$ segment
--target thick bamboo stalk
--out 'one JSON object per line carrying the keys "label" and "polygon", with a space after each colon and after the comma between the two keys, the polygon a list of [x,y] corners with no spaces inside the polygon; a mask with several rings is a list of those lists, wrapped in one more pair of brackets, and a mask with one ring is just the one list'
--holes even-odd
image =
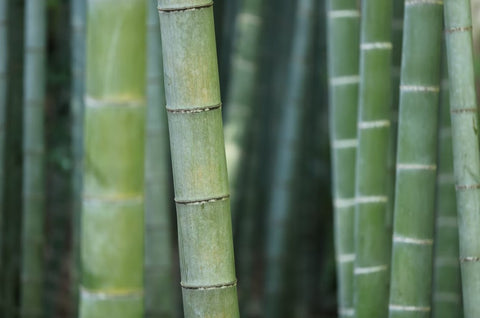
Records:
{"label": "thick bamboo stalk", "polygon": [[45,239],[44,228],[45,182],[44,156],[45,152],[44,131],[45,73],[46,14],[45,0],[26,0],[25,16],[25,53],[23,135],[23,207],[22,230],[22,259],[21,282],[21,317],[37,317],[43,315],[43,292],[44,270],[43,247]]}
{"label": "thick bamboo stalk", "polygon": [[209,0],[183,0],[179,1],[162,0],[158,3],[162,36],[165,86],[174,181],[175,199],[177,210],[180,261],[184,310],[184,317],[239,317],[232,236],[229,193],[221,113],[221,105],[215,39],[213,15],[213,3]]}
{"label": "thick bamboo stalk", "polygon": [[469,0],[446,0],[445,5],[445,24],[450,90],[450,103],[452,126],[452,136],[458,217],[461,272],[464,306],[464,314],[466,318],[480,317],[480,237],[477,232],[480,227],[480,216],[478,212],[480,208],[480,156],[478,140],[478,111],[475,94],[472,40],[472,25]]}
{"label": "thick bamboo stalk", "polygon": [[352,315],[354,311],[353,294],[353,271],[355,255],[354,241],[355,177],[355,165],[357,141],[357,111],[358,99],[359,67],[360,14],[357,1],[353,0],[343,1],[329,0],[327,4],[328,30],[328,58],[330,135],[333,171],[333,186],[335,253],[337,273],[337,282],[338,312],[339,317],[347,317]]}
{"label": "thick bamboo stalk", "polygon": [[106,317],[142,317],[144,305],[143,293],[144,229],[144,160],[145,108],[146,8],[144,0],[94,0],[87,3],[87,41],[85,99],[83,204],[81,230],[82,281],[79,312],[81,318]]}
{"label": "thick bamboo stalk", "polygon": [[438,110],[440,77],[442,13],[443,6],[441,1],[408,0],[405,4],[405,11],[400,90],[398,145],[396,169],[396,176],[391,284],[389,310],[389,318],[414,317],[431,317],[431,302],[434,220],[435,184],[436,179]]}
{"label": "thick bamboo stalk", "polygon": [[145,318],[173,318],[175,306],[173,289],[172,270],[171,232],[170,211],[170,176],[168,128],[165,108],[165,99],[163,74],[161,36],[156,1],[147,0],[147,109],[146,132],[145,167],[145,272],[144,278],[145,294]]}
{"label": "thick bamboo stalk", "polygon": [[70,0],[70,6],[71,49],[71,97],[70,101],[71,121],[71,153],[73,158],[72,181],[72,215],[71,219],[72,225],[72,229],[71,266],[70,264],[72,303],[73,305],[72,312],[78,313],[78,286],[80,282],[80,221],[82,205],[82,199],[83,149],[83,127],[84,105],[85,59],[85,31],[86,0]]}
{"label": "thick bamboo stalk", "polygon": [[307,67],[307,60],[313,41],[313,28],[314,0],[301,0],[296,3],[297,7],[293,31],[292,49],[288,66],[288,82],[279,127],[276,153],[273,164],[274,174],[271,186],[270,203],[267,212],[267,223],[268,228],[266,240],[265,303],[265,317],[285,317],[291,315],[291,307],[288,303],[289,288],[287,280],[293,279],[288,274],[289,268],[293,263],[288,254],[290,250],[289,245],[291,241],[293,227],[290,226],[298,196],[296,189],[298,178],[300,158],[302,125],[306,108],[303,99],[307,85],[308,76]]}
{"label": "thick bamboo stalk", "polygon": [[356,165],[356,175],[355,198],[356,202],[355,217],[355,239],[354,292],[355,312],[356,318],[382,318],[387,316],[388,308],[389,259],[390,251],[390,238],[387,225],[388,197],[387,186],[388,178],[387,171],[390,133],[391,77],[390,67],[392,46],[391,39],[391,26],[392,2],[380,0],[364,0],[362,4],[361,39],[360,44],[360,79],[358,129],[357,133],[358,143]]}
{"label": "thick bamboo stalk", "polygon": [[446,57],[444,55],[443,76],[441,85],[439,126],[438,141],[438,167],[436,191],[436,208],[435,231],[433,286],[433,299],[432,318],[463,317],[461,290],[460,263],[458,259],[458,231],[455,186],[453,171],[452,137],[449,99],[448,76]]}

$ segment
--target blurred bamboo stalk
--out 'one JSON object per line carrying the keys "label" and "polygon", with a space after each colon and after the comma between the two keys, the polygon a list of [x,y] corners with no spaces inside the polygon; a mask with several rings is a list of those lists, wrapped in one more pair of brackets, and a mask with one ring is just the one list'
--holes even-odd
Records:
{"label": "blurred bamboo stalk", "polygon": [[458,229],[454,174],[453,169],[452,137],[449,99],[448,76],[446,55],[443,55],[443,77],[440,92],[440,108],[438,142],[438,167],[436,191],[436,208],[435,231],[433,286],[433,299],[432,318],[463,317],[461,288],[460,265],[458,258]]}
{"label": "blurred bamboo stalk", "polygon": [[165,107],[165,98],[163,74],[161,35],[156,0],[146,0],[147,12],[147,107],[145,161],[145,261],[144,265],[145,313],[145,318],[175,318],[175,294],[171,292],[173,287],[172,274],[171,229],[172,223],[170,219],[170,177],[168,128]]}
{"label": "blurred bamboo stalk", "polygon": [[391,36],[392,2],[380,0],[364,0],[362,4],[362,10],[360,52],[360,79],[358,129],[357,135],[358,143],[356,165],[355,208],[355,241],[354,290],[355,318],[383,318],[387,316],[388,308],[389,266],[390,246],[391,242],[388,228],[387,215],[389,200],[387,188],[388,180],[387,172],[391,118],[391,53],[392,49]]}
{"label": "blurred bamboo stalk", "polygon": [[234,259],[230,204],[221,111],[221,104],[213,14],[213,2],[209,0],[182,0],[173,2],[168,0],[159,0],[160,24],[162,35],[164,70],[166,82],[165,87],[174,181],[175,199],[177,211],[179,246],[184,312],[185,318],[202,317],[221,317],[232,318],[239,317]]}
{"label": "blurred bamboo stalk", "polygon": [[465,318],[480,317],[480,237],[477,232],[480,227],[480,220],[478,213],[480,206],[480,156],[478,140],[478,111],[475,90],[472,39],[472,26],[470,0],[445,0],[445,22],[450,92],[450,108],[452,124],[452,136],[456,195],[457,201],[461,271],[463,295],[464,313]]}
{"label": "blurred bamboo stalk", "polygon": [[329,102],[330,130],[332,162],[333,169],[332,176],[332,186],[334,213],[335,256],[336,260],[337,273],[338,317],[350,317],[354,313],[353,292],[353,270],[355,257],[354,232],[355,186],[355,166],[357,142],[357,116],[359,76],[359,38],[360,13],[356,0],[342,1],[328,0],[327,5],[328,29],[328,46]]}
{"label": "blurred bamboo stalk", "polygon": [[146,5],[144,0],[96,0],[87,2],[87,39],[85,99],[83,196],[81,230],[82,283],[80,289],[79,317],[84,318],[102,317],[139,318],[144,315],[144,277],[143,273],[144,253],[144,144],[145,131],[146,25]]}
{"label": "blurred bamboo stalk", "polygon": [[438,109],[440,86],[441,38],[443,4],[439,1],[426,1],[408,0],[405,4],[405,12],[401,72],[397,163],[396,164],[396,181],[392,259],[392,268],[389,311],[389,318],[412,317],[430,317],[431,307],[432,270],[433,252],[435,187],[437,160]]}

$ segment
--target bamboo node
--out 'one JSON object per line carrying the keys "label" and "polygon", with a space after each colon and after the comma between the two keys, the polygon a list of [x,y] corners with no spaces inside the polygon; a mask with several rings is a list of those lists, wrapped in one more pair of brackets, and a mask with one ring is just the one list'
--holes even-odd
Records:
{"label": "bamboo node", "polygon": [[474,113],[478,112],[478,107],[473,107],[471,108],[454,108],[450,110],[451,115],[452,114],[469,113]]}
{"label": "bamboo node", "polygon": [[157,7],[158,11],[161,13],[167,13],[183,11],[198,10],[206,8],[212,7],[214,3],[212,2],[205,4],[189,6],[181,7],[167,8]]}
{"label": "bamboo node", "polygon": [[406,237],[394,234],[393,239],[394,242],[399,243],[411,244],[420,245],[429,245],[427,246],[433,245],[433,239],[420,239],[408,237]]}
{"label": "bamboo node", "polygon": [[386,196],[357,196],[355,200],[357,204],[361,204],[378,203],[387,203],[388,201],[388,197]]}
{"label": "bamboo node", "polygon": [[392,43],[390,42],[372,42],[368,43],[361,43],[360,48],[362,50],[391,50],[392,48]]}
{"label": "bamboo node", "polygon": [[91,290],[88,289],[83,286],[80,286],[81,297],[84,298],[98,300],[118,299],[118,298],[122,299],[129,298],[139,298],[143,297],[144,293],[143,289],[138,289],[116,290],[107,290],[103,291]]}
{"label": "bamboo node", "polygon": [[187,285],[182,282],[180,283],[181,287],[185,289],[198,290],[205,290],[218,289],[234,287],[237,285],[237,280],[234,280],[234,281],[226,283],[209,285],[199,286],[195,286]]}
{"label": "bamboo node", "polygon": [[339,149],[356,148],[358,145],[358,140],[356,139],[341,139],[337,140],[334,140],[332,144],[332,147],[335,149]]}
{"label": "bamboo node", "polygon": [[355,206],[356,202],[355,198],[351,198],[345,199],[339,198],[334,200],[334,207],[338,209],[339,208],[346,208],[350,207]]}
{"label": "bamboo node", "polygon": [[459,260],[460,258],[460,263],[476,262],[480,262],[480,257],[476,256],[466,256],[464,257],[460,257]]}
{"label": "bamboo node", "polygon": [[472,25],[468,26],[462,27],[453,27],[445,30],[446,33],[449,34],[459,32],[465,32],[472,31]]}
{"label": "bamboo node", "polygon": [[460,298],[459,294],[451,292],[436,292],[434,295],[434,301],[441,302],[459,303],[461,298]]}
{"label": "bamboo node", "polygon": [[181,113],[185,114],[192,113],[199,113],[203,112],[212,111],[218,109],[222,107],[222,105],[220,102],[219,104],[210,106],[206,106],[193,108],[178,108],[180,109],[172,108],[166,107],[167,112],[172,113]]}
{"label": "bamboo node", "polygon": [[471,190],[480,189],[480,184],[473,184],[471,185],[457,185],[456,184],[455,189],[460,191],[467,190]]}
{"label": "bamboo node", "polygon": [[355,267],[354,272],[355,275],[362,275],[376,273],[378,272],[385,271],[389,268],[388,267],[387,265],[378,265],[380,266],[362,267]]}
{"label": "bamboo node", "polygon": [[431,310],[432,309],[428,306],[417,306],[399,305],[398,305],[393,304],[389,305],[389,310],[392,311],[408,311],[413,312],[411,311],[418,312],[430,312]]}
{"label": "bamboo node", "polygon": [[358,124],[358,128],[361,129],[366,129],[383,128],[390,127],[390,120],[378,120],[376,121],[360,121]]}
{"label": "bamboo node", "polygon": [[335,86],[346,85],[359,84],[360,82],[360,76],[358,75],[346,75],[348,76],[344,76],[332,77],[330,80],[330,85]]}
{"label": "bamboo node", "polygon": [[228,198],[229,200],[230,196],[229,194],[222,196],[204,199],[196,200],[179,200],[175,199],[175,203],[185,205],[199,205],[203,204],[210,203],[227,200]]}
{"label": "bamboo node", "polygon": [[406,0],[405,3],[406,6],[419,5],[429,4],[432,5],[443,5],[443,1],[439,0]]}
{"label": "bamboo node", "polygon": [[258,16],[251,13],[247,13],[243,12],[245,13],[240,13],[237,18],[239,23],[252,24],[256,26],[260,25],[262,21],[261,22],[261,17]]}
{"label": "bamboo node", "polygon": [[349,263],[354,261],[355,259],[355,254],[338,254],[336,258],[337,262],[340,263]]}
{"label": "bamboo node", "polygon": [[426,92],[437,93],[440,91],[440,87],[438,86],[434,86],[414,85],[400,85],[400,90],[403,92]]}
{"label": "bamboo node", "polygon": [[339,308],[338,313],[339,316],[351,316],[353,317],[355,313],[354,308]]}
{"label": "bamboo node", "polygon": [[438,267],[445,267],[443,266],[452,267],[458,267],[459,263],[458,259],[454,257],[437,257],[435,261],[435,266]]}
{"label": "bamboo node", "polygon": [[357,10],[332,10],[328,12],[328,17],[333,19],[340,18],[359,18],[360,16],[360,12]]}
{"label": "bamboo node", "polygon": [[398,171],[399,170],[423,170],[436,171],[437,167],[436,165],[417,164],[413,163],[399,163],[396,166]]}

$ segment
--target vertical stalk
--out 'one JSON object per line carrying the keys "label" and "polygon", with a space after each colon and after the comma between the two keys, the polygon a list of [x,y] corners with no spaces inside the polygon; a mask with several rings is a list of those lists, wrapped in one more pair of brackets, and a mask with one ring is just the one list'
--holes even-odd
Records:
{"label": "vertical stalk", "polygon": [[355,193],[356,200],[355,219],[355,253],[354,278],[355,289],[354,293],[355,313],[357,318],[382,318],[387,316],[388,306],[388,299],[390,239],[387,223],[388,199],[387,187],[388,177],[387,172],[390,130],[391,80],[391,24],[392,2],[380,0],[364,0],[362,4],[361,39],[360,44],[360,79],[358,129],[357,133],[358,143],[356,164]]}
{"label": "vertical stalk", "polygon": [[144,278],[145,294],[145,318],[173,318],[175,306],[172,281],[172,265],[170,207],[170,186],[168,132],[165,104],[162,57],[161,35],[156,1],[147,0],[147,108],[145,162],[145,262],[144,266],[145,272]]}
{"label": "vertical stalk", "polygon": [[270,203],[267,213],[267,225],[269,229],[266,236],[265,311],[265,317],[285,317],[291,315],[291,309],[288,305],[289,285],[286,281],[292,279],[288,274],[289,268],[293,261],[289,259],[289,254],[292,250],[289,246],[292,236],[293,227],[289,226],[293,216],[298,193],[296,189],[298,179],[301,148],[301,135],[304,116],[306,112],[306,107],[303,101],[308,80],[307,61],[313,41],[313,28],[314,0],[301,0],[296,3],[297,7],[293,32],[294,32],[288,72],[288,83],[279,127],[276,154],[273,165],[275,174],[272,181]]}
{"label": "vertical stalk", "polygon": [[[3,49],[0,52],[0,273],[3,272],[3,260],[1,255],[3,254],[5,235],[3,226],[4,220],[4,200],[5,174],[4,170],[5,156],[5,146],[6,132],[5,128],[7,109],[7,93],[8,83],[7,79],[8,63],[8,0],[0,0],[0,45]],[[0,299],[2,295],[0,289]],[[0,314],[1,312],[1,303],[0,305]]]}
{"label": "vertical stalk", "polygon": [[431,305],[431,293],[434,223],[434,213],[437,148],[437,135],[441,50],[442,1],[408,0],[405,3],[405,12],[401,72],[399,116],[398,145],[396,175],[391,285],[389,311],[389,318],[412,317],[430,317]]}
{"label": "vertical stalk", "polygon": [[115,317],[139,318],[143,316],[144,300],[143,284],[144,238],[144,175],[145,95],[145,77],[146,39],[145,14],[146,6],[144,0],[94,0],[87,3],[87,41],[85,99],[83,198],[81,234],[82,281],[79,314],[80,318]]}
{"label": "vertical stalk", "polygon": [[455,190],[455,184],[453,172],[453,163],[452,140],[451,122],[449,98],[448,76],[446,56],[443,57],[443,77],[441,85],[439,126],[438,141],[438,169],[436,190],[437,194],[436,199],[436,208],[435,231],[433,287],[433,299],[432,318],[463,317],[462,307],[460,265],[458,258],[458,229]]}
{"label": "vertical stalk", "polygon": [[355,177],[355,164],[357,141],[357,116],[359,73],[359,22],[360,14],[356,0],[339,1],[331,0],[327,2],[328,32],[328,58],[330,131],[333,172],[333,187],[335,251],[337,274],[338,317],[349,317],[354,313],[353,292],[353,271],[355,256],[354,241]]}
{"label": "vertical stalk", "polygon": [[445,0],[445,21],[449,79],[450,87],[450,103],[452,127],[452,136],[458,217],[461,272],[464,304],[464,314],[466,318],[480,317],[480,237],[477,232],[480,227],[480,218],[478,212],[480,208],[480,156],[478,140],[478,111],[475,93],[472,39],[472,26],[470,6],[470,0]]}
{"label": "vertical stalk", "polygon": [[85,70],[85,22],[86,0],[70,0],[70,7],[71,48],[71,97],[70,101],[71,113],[71,151],[73,158],[72,181],[72,236],[70,281],[73,304],[72,313],[78,313],[78,286],[80,282],[80,229],[81,205],[82,199],[81,195],[82,191],[83,143],[83,126],[84,104],[83,100],[84,94]]}
{"label": "vertical stalk", "polygon": [[229,194],[221,112],[221,105],[213,15],[213,3],[209,0],[184,0],[178,1],[160,0],[158,4],[162,36],[165,86],[174,181],[175,199],[177,209],[180,262],[185,317],[239,317],[233,249]]}

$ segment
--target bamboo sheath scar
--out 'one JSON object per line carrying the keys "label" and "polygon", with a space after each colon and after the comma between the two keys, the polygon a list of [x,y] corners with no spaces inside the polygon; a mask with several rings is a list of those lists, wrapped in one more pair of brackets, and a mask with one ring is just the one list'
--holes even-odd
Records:
{"label": "bamboo sheath scar", "polygon": [[480,156],[478,138],[478,110],[476,100],[474,81],[474,71],[472,41],[472,25],[469,0],[445,0],[445,25],[449,80],[450,86],[450,104],[452,127],[452,137],[454,160],[459,233],[460,259],[463,295],[464,313],[465,318],[480,317],[480,237],[477,232],[480,227],[480,176]]}
{"label": "bamboo sheath scar", "polygon": [[388,201],[387,180],[387,169],[390,133],[391,75],[390,71],[392,46],[391,42],[391,29],[392,1],[367,0],[362,2],[362,10],[360,50],[360,82],[359,91],[358,142],[356,163],[355,194],[356,199],[355,218],[355,243],[354,292],[355,314],[356,318],[383,318],[387,316],[388,306],[390,238],[387,222]]}
{"label": "bamboo sheath scar", "polygon": [[23,184],[22,251],[21,287],[21,318],[43,316],[43,261],[44,227],[45,182],[44,159],[45,146],[44,137],[44,110],[45,88],[45,53],[46,31],[46,13],[44,0],[30,0],[26,2],[25,19],[25,57],[23,110],[24,114],[23,121]]}
{"label": "bamboo sheath scar", "polygon": [[329,102],[331,141],[333,173],[334,227],[338,293],[338,317],[352,317],[354,313],[353,292],[353,270],[355,258],[354,239],[355,181],[355,167],[356,149],[358,145],[357,136],[357,115],[359,75],[359,65],[360,13],[356,1],[338,1],[332,0],[327,2],[328,33],[328,61],[330,101]]}
{"label": "bamboo sheath scar", "polygon": [[229,192],[221,112],[221,106],[213,16],[213,2],[203,0],[184,0],[180,1],[162,0],[158,4],[162,36],[166,99],[167,105],[178,229],[181,279],[185,317],[239,317],[234,262]]}
{"label": "bamboo sheath scar", "polygon": [[146,6],[144,0],[94,0],[87,3],[87,44],[85,100],[83,199],[82,209],[81,238],[82,283],[80,289],[79,318],[115,317],[122,318],[143,318],[144,299],[143,293],[144,227],[144,146],[145,124],[145,73],[146,41],[145,14]]}

